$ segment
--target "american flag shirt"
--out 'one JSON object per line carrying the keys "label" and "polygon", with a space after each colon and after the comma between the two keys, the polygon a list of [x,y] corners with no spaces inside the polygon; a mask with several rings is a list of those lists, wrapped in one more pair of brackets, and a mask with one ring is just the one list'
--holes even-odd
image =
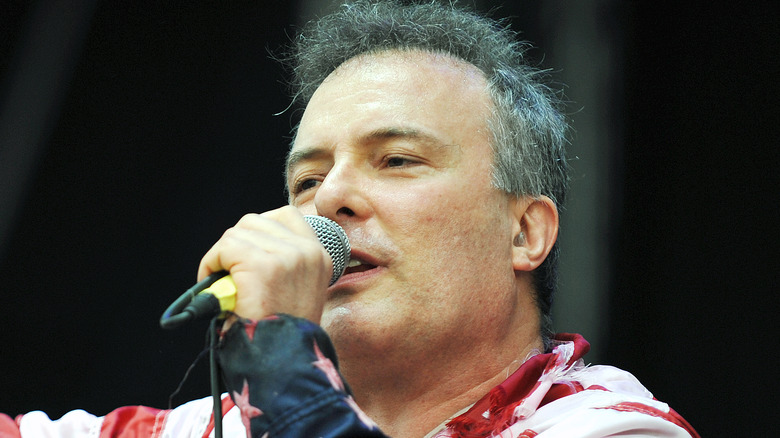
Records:
{"label": "american flag shirt", "polygon": [[[224,437],[324,437],[385,437],[376,425],[357,405],[339,372],[336,354],[328,337],[320,327],[306,320],[284,315],[277,315],[258,321],[238,320],[221,338],[219,357],[227,392],[222,396],[223,432]],[[525,361],[520,368],[473,405],[442,424],[427,436],[438,438],[498,437],[527,438],[630,436],[699,437],[694,429],[668,405],[657,400],[628,372],[609,366],[585,366],[581,357],[589,350],[589,344],[578,334],[558,334],[550,352],[536,355]],[[215,436],[211,397],[207,397],[167,410],[138,406],[121,407],[104,416],[96,416],[81,410],[72,411],[55,421],[39,410],[13,418],[0,414],[0,438],[35,437],[109,438],[178,437],[205,438]]]}

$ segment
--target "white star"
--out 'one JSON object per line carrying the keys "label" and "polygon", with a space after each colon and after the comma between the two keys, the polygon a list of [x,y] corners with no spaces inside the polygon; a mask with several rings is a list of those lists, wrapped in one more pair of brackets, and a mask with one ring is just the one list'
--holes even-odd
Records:
{"label": "white star", "polygon": [[312,363],[315,366],[321,370],[326,376],[334,388],[342,392],[346,392],[345,387],[331,360],[324,356],[317,344],[314,340],[314,351],[318,359],[318,360]]}
{"label": "white star", "polygon": [[346,396],[345,400],[348,405],[356,414],[361,421],[365,425],[370,429],[374,429],[377,425],[369,416],[362,411],[354,400],[351,396]]}
{"label": "white star", "polygon": [[233,398],[236,405],[239,409],[241,413],[241,418],[242,422],[245,427],[247,435],[247,438],[251,438],[251,432],[250,419],[262,415],[263,413],[260,409],[250,404],[248,383],[245,378],[241,395],[234,391],[233,392]]}

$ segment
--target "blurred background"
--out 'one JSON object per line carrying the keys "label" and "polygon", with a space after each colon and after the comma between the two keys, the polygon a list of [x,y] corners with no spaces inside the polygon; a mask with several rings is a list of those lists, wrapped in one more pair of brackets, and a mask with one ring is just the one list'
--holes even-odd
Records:
{"label": "blurred background", "polygon": [[[193,283],[200,256],[245,213],[266,211],[284,204],[282,165],[296,114],[287,110],[286,74],[272,58],[301,24],[334,8],[331,1],[189,2],[71,0],[5,1],[0,6],[0,306],[4,314],[0,340],[0,411],[14,415],[41,408],[54,419],[77,407],[101,415],[121,405],[142,404],[162,408],[204,345],[205,321],[174,331],[162,331],[157,323],[165,307]],[[780,16],[776,2],[725,3],[584,1],[468,1],[461,2],[506,22],[537,47],[528,53],[533,63],[548,70],[553,87],[564,91],[572,124],[572,188],[563,222],[561,284],[555,309],[555,330],[582,333],[594,344],[588,362],[613,364],[633,372],[657,397],[673,406],[704,436],[753,436],[768,431],[775,407],[764,399],[776,391],[777,332],[770,323],[778,307],[777,162]],[[206,360],[197,365],[173,404],[209,394]]]}

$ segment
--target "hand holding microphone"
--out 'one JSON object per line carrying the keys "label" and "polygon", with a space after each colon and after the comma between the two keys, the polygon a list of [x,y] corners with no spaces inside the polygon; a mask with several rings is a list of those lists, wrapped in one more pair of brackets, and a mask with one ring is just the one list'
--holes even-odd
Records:
{"label": "hand holding microphone", "polygon": [[231,311],[245,318],[259,319],[275,313],[286,313],[319,323],[326,298],[326,288],[340,277],[349,261],[350,249],[346,233],[335,222],[320,216],[302,216],[294,207],[285,207],[258,215],[247,215],[225,234],[206,254],[201,263],[198,276],[199,282],[166,310],[160,324],[165,328],[176,327],[202,313],[209,314]]}

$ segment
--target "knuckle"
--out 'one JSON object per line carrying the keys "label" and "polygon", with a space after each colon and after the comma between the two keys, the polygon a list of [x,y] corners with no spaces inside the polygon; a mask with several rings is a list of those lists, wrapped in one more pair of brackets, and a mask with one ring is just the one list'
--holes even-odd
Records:
{"label": "knuckle", "polygon": [[252,222],[256,219],[258,215],[254,213],[247,213],[242,216],[236,224],[236,227],[245,225],[248,223]]}
{"label": "knuckle", "polygon": [[278,209],[279,213],[287,217],[300,215],[299,211],[294,207],[290,205],[286,205]]}
{"label": "knuckle", "polygon": [[221,240],[223,244],[227,242],[231,242],[235,241],[240,240],[239,235],[242,233],[238,227],[231,227],[226,230],[223,234]]}

